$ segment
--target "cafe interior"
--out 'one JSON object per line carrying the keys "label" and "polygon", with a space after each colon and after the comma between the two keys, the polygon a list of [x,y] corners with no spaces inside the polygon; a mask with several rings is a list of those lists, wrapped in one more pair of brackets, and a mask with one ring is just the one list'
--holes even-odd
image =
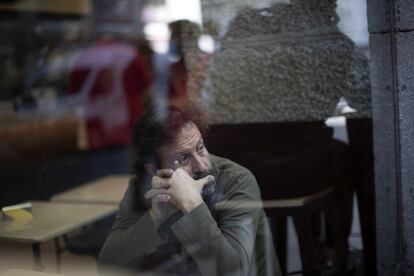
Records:
{"label": "cafe interior", "polygon": [[351,0],[61,0],[0,0],[0,206],[2,213],[0,224],[0,275],[98,275],[97,258],[114,220],[120,202],[134,173],[132,164],[131,131],[133,125],[150,107],[165,111],[167,106],[195,103],[208,113],[210,127],[205,140],[210,153],[233,160],[252,171],[260,188],[263,205],[272,233],[276,253],[283,275],[371,275],[375,275],[375,229],[371,99],[366,1]]}

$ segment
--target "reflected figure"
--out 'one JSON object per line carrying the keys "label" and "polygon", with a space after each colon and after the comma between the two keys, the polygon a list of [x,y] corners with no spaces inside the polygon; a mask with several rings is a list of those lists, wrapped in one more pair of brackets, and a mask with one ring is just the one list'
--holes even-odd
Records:
{"label": "reflected figure", "polygon": [[186,20],[179,20],[170,23],[169,26],[171,34],[169,49],[170,68],[169,93],[169,102],[174,105],[179,105],[191,100],[198,98],[201,91],[201,88],[206,77],[207,67],[212,55],[205,52],[200,49],[198,43],[201,33],[200,26],[196,23]]}
{"label": "reflected figure", "polygon": [[153,81],[152,73],[143,57],[139,55],[136,48],[109,35],[104,35],[92,46],[83,50],[75,61],[70,76],[70,83],[69,92],[77,96],[77,100],[82,107],[80,114],[86,125],[86,142],[80,147],[88,149],[98,149],[116,145],[130,144],[130,135],[133,123],[136,119],[140,117],[144,109],[144,98],[151,88]]}
{"label": "reflected figure", "polygon": [[186,105],[179,107],[169,107],[166,118],[159,118],[157,111],[149,111],[134,127],[133,140],[135,163],[135,174],[121,203],[120,208],[111,232],[106,241],[99,257],[100,268],[103,272],[106,266],[115,266],[143,271],[179,275],[280,275],[279,265],[274,252],[272,239],[261,203],[260,191],[255,179],[249,170],[229,160],[209,154],[203,140],[208,126],[203,112],[195,106]]}
{"label": "reflected figure", "polygon": [[[335,187],[338,207],[341,211],[341,223],[344,243],[348,241],[352,220],[352,200],[354,185],[360,185],[362,176],[368,178],[372,173],[372,161],[369,157],[371,149],[360,150],[373,146],[369,139],[369,124],[361,125],[359,134],[352,117],[370,117],[370,94],[368,64],[365,56],[358,54],[359,50],[350,39],[339,31],[335,0],[294,0],[290,1],[275,1],[256,9],[251,1],[241,10],[231,3],[220,6],[209,5],[209,1],[203,1],[203,19],[223,23],[230,14],[234,14],[218,39],[220,46],[216,50],[208,75],[205,89],[212,99],[209,109],[213,123],[209,136],[209,148],[222,156],[228,157],[249,168],[257,178],[264,199],[283,199],[306,196],[331,186]],[[361,217],[364,242],[364,254],[374,261],[364,260],[367,267],[375,269],[375,242],[373,200],[372,182],[367,180],[363,188],[358,189],[358,198],[362,198],[364,204],[359,206],[366,215]],[[332,130],[326,127],[325,120],[332,115],[338,100],[344,96],[358,113],[349,116],[350,146],[332,139]],[[314,250],[322,256],[315,260],[315,270],[325,269],[336,257],[323,252],[331,247],[329,235],[340,235],[327,231],[327,243]],[[312,230],[315,242],[323,239],[317,213],[313,219],[315,226]],[[230,145],[221,145],[222,140],[231,141]],[[283,259],[279,253],[279,258],[283,266]]]}

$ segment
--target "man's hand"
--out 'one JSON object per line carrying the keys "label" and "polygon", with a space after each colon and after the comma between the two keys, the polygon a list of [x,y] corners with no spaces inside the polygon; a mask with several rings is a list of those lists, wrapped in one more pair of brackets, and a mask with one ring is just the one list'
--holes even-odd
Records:
{"label": "man's hand", "polygon": [[169,188],[172,203],[180,210],[186,213],[190,212],[192,210],[203,202],[201,192],[204,186],[211,182],[215,180],[212,174],[198,180],[194,180],[184,169],[179,168],[174,171],[174,173],[171,178],[171,185],[170,190]]}
{"label": "man's hand", "polygon": [[[149,211],[151,218],[158,228],[169,216],[173,214],[176,210],[172,204],[170,203],[171,197],[168,192],[168,188],[170,187],[170,179],[174,172],[172,169],[165,169],[161,170],[158,170],[152,178],[151,184],[153,188],[145,194],[145,198],[151,199],[152,203],[152,207]],[[150,194],[151,191],[155,191],[154,192]]]}
{"label": "man's hand", "polygon": [[176,169],[178,170],[173,171],[169,169],[159,170],[153,178],[152,181],[152,189],[145,194],[145,198],[149,199],[150,198],[157,203],[152,209],[153,216],[157,218],[161,217],[165,214],[162,210],[162,204],[158,204],[170,201],[178,209],[186,213],[188,213],[203,202],[201,195],[201,191],[205,185],[215,180],[214,177],[210,175],[198,180],[194,180],[187,172],[180,168]]}

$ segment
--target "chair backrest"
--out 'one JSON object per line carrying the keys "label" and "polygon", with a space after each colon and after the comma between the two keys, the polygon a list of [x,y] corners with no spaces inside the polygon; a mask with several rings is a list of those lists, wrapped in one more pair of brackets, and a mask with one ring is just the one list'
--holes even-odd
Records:
{"label": "chair backrest", "polygon": [[317,192],[328,186],[326,179],[326,168],[329,142],[332,136],[332,130],[324,125],[323,122],[290,122],[288,123],[259,123],[228,125],[212,125],[207,138],[207,146],[210,152],[220,156],[228,158],[248,168],[256,177],[264,199],[271,199],[303,196]]}

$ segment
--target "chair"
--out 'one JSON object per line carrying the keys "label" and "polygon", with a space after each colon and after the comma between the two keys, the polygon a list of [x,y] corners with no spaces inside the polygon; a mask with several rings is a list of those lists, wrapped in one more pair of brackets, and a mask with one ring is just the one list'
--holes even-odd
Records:
{"label": "chair", "polygon": [[286,253],[286,220],[290,215],[293,219],[296,230],[299,244],[304,276],[311,275],[317,275],[318,273],[315,268],[314,251],[315,243],[312,231],[311,218],[311,214],[317,211],[321,211],[325,214],[326,218],[331,220],[330,226],[333,234],[335,250],[341,275],[346,274],[347,254],[346,242],[341,230],[337,204],[336,206],[334,187],[329,187],[319,192],[307,196],[287,199],[266,200],[262,203],[268,216],[273,218],[276,223],[275,244],[276,251],[280,262],[283,274],[286,274],[286,266],[287,262]]}
{"label": "chair", "polygon": [[[225,124],[211,126],[208,136],[207,143],[210,152],[230,159],[249,169],[255,176],[260,189],[264,204],[264,208],[269,217],[273,217],[276,224],[275,246],[281,266],[282,272],[286,272],[286,218],[292,216],[298,236],[304,275],[315,275],[313,251],[315,243],[311,225],[312,221],[311,214],[322,211],[329,220],[335,240],[335,248],[341,271],[345,271],[347,260],[347,246],[345,233],[341,234],[345,227],[344,219],[340,219],[333,184],[339,184],[337,173],[331,164],[340,167],[342,163],[331,159],[332,155],[343,159],[343,153],[336,150],[333,146],[332,129],[325,126],[324,122],[320,121],[312,122],[283,122],[261,123]],[[223,143],[223,141],[231,141],[231,143]]]}

